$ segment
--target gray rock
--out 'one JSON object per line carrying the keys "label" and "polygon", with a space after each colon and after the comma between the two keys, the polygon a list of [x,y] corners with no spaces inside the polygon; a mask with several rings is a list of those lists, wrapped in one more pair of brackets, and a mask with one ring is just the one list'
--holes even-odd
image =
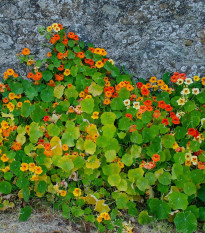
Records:
{"label": "gray rock", "polygon": [[205,29],[204,25],[205,19],[205,0],[158,0],[148,0],[144,1],[140,0],[62,0],[0,0],[0,78],[6,69],[12,67],[21,75],[26,75],[26,68],[20,64],[15,55],[21,51],[24,47],[28,47],[35,56],[42,59],[48,50],[41,48],[41,44],[46,42],[37,32],[37,25],[48,26],[55,22],[61,23],[70,30],[78,34],[81,40],[92,43],[97,47],[102,47],[107,50],[109,58],[112,58],[118,66],[124,66],[130,73],[134,73],[136,78],[142,77],[146,79],[152,76],[156,76],[160,78],[163,73],[167,71],[172,72],[185,72],[188,76],[201,75],[205,76]]}

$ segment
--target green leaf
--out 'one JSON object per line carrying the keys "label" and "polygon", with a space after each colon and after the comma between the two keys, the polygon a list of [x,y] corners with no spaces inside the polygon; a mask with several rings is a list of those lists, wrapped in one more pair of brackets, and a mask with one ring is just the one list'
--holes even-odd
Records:
{"label": "green leaf", "polygon": [[176,163],[183,164],[185,161],[185,153],[183,152],[178,152],[174,154],[174,160]]}
{"label": "green leaf", "polygon": [[79,138],[80,134],[80,132],[78,127],[75,127],[75,124],[71,121],[67,121],[66,126],[66,130],[62,137],[62,144],[66,144],[70,147],[72,147],[76,144],[74,144],[74,140],[77,140]]}
{"label": "green leaf", "polygon": [[52,102],[54,98],[54,90],[53,92],[54,89],[52,87],[48,86],[46,88],[42,90],[40,96],[41,94],[42,101],[47,102]]}
{"label": "green leaf", "polygon": [[12,179],[13,175],[11,172],[7,172],[5,173],[4,174],[4,178],[5,180],[9,180],[10,181]]}
{"label": "green leaf", "polygon": [[177,126],[175,130],[175,138],[178,139],[183,139],[187,132],[187,130],[183,127]]}
{"label": "green leaf", "polygon": [[182,213],[184,212],[182,212],[178,213],[174,219],[174,221],[176,228],[178,232],[187,233],[191,233],[197,230],[197,221],[195,215],[189,211],[187,212]]}
{"label": "green leaf", "polygon": [[123,100],[128,99],[129,99],[130,95],[130,91],[129,91],[124,87],[120,89],[119,94],[119,98],[120,96]]}
{"label": "green leaf", "polygon": [[69,48],[70,47],[74,47],[75,43],[75,41],[73,40],[69,40],[68,43]]}
{"label": "green leaf", "polygon": [[162,143],[165,148],[172,148],[174,143],[175,143],[175,138],[171,135],[163,135],[162,138]]}
{"label": "green leaf", "polygon": [[128,177],[131,182],[133,182],[142,177],[143,177],[144,172],[142,168],[137,168],[133,169],[130,169],[128,172]]}
{"label": "green leaf", "polygon": [[186,182],[185,184],[184,182],[184,186],[183,189],[186,195],[187,194],[189,196],[190,196],[196,193],[196,188],[195,184],[194,184],[190,182]]}
{"label": "green leaf", "polygon": [[114,124],[114,122],[116,118],[116,117],[115,113],[111,112],[104,112],[101,116],[101,122],[103,125],[110,124]]}
{"label": "green leaf", "polygon": [[61,157],[58,162],[57,165],[61,168],[66,172],[70,172],[74,167],[74,165],[73,161],[69,158],[65,156],[63,157]]}
{"label": "green leaf", "polygon": [[138,220],[139,224],[144,225],[151,223],[153,221],[153,217],[148,215],[148,212],[146,211],[141,211],[138,217]]}
{"label": "green leaf", "polygon": [[142,135],[136,131],[135,131],[133,132],[132,133],[132,134],[130,138],[131,142],[138,144],[141,144],[143,142],[142,137]]}
{"label": "green leaf", "polygon": [[172,208],[172,209],[176,210],[179,209],[185,210],[187,207],[188,203],[187,199],[187,195],[186,195],[182,193],[176,192],[172,192],[174,193],[169,194],[168,198],[170,205]]}
{"label": "green leaf", "polygon": [[32,110],[32,106],[30,105],[31,104],[26,102],[22,104],[21,111],[22,116],[27,117],[29,116]]}
{"label": "green leaf", "polygon": [[29,186],[29,182],[27,178],[21,176],[21,177],[18,178],[16,184],[16,186],[20,188],[20,189],[27,188]]}
{"label": "green leaf", "polygon": [[99,96],[101,95],[103,91],[103,87],[99,85],[94,82],[91,82],[93,83],[89,86],[88,90],[90,94],[91,93],[94,97]]}
{"label": "green leaf", "polygon": [[158,178],[159,182],[164,185],[169,185],[171,182],[171,178],[172,180],[171,174],[169,172],[165,172],[161,174]]}
{"label": "green leaf", "polygon": [[35,104],[34,106],[34,110],[32,112],[30,116],[32,120],[32,121],[37,122],[37,123],[41,121],[42,119],[46,114],[45,110],[44,112],[43,110],[39,104]]}
{"label": "green leaf", "polygon": [[54,89],[54,97],[55,97],[59,99],[61,98],[64,92],[65,87],[62,85],[57,85]]}
{"label": "green leaf", "polygon": [[112,110],[121,110],[125,109],[125,104],[124,106],[123,99],[121,97],[117,97],[113,99],[112,100],[110,105]]}
{"label": "green leaf", "polygon": [[109,150],[105,152],[106,161],[108,162],[112,162],[116,157],[116,151],[114,150]]}
{"label": "green leaf", "polygon": [[56,46],[56,50],[62,53],[64,53],[65,49],[65,45],[62,43],[58,43]]}
{"label": "green leaf", "polygon": [[205,201],[205,184],[203,185],[202,185],[200,189],[198,191],[198,195],[199,199],[203,201],[204,203]]}
{"label": "green leaf", "polygon": [[133,163],[133,156],[129,154],[124,154],[122,157],[122,162],[127,166],[131,166]]}
{"label": "green leaf", "polygon": [[148,200],[148,205],[150,210],[149,213],[156,217],[158,220],[167,219],[169,214],[171,211],[171,209],[169,205],[165,202],[156,198],[152,198]]}
{"label": "green leaf", "polygon": [[29,188],[24,188],[23,191],[23,197],[26,202],[30,201],[29,200],[30,194]]}
{"label": "green leaf", "polygon": [[75,158],[73,162],[74,162],[74,167],[77,168],[82,168],[84,166],[85,162],[83,158],[84,157],[79,156]]}
{"label": "green leaf", "polygon": [[49,81],[51,80],[53,75],[51,71],[46,70],[42,72],[42,76],[44,80],[48,82]]}
{"label": "green leaf", "polygon": [[73,86],[70,87],[65,90],[65,95],[66,95],[68,99],[73,97],[74,98],[76,99],[78,96],[78,92],[77,92],[75,87]]}
{"label": "green leaf", "polygon": [[110,175],[108,178],[108,181],[111,186],[118,186],[120,184],[121,180],[121,178],[119,174],[112,174],[114,175]]}
{"label": "green leaf", "polygon": [[29,137],[30,135],[30,140],[32,143],[36,143],[38,141],[39,137],[43,136],[43,132],[40,128],[38,124],[38,123],[33,122],[30,124]]}
{"label": "green leaf", "polygon": [[191,101],[189,101],[185,103],[184,108],[185,111],[190,112],[194,110],[195,108],[195,103]]}
{"label": "green leaf", "polygon": [[94,102],[93,98],[89,98],[87,99],[83,99],[81,102],[82,111],[86,113],[87,113],[91,114],[93,111],[94,106]]}
{"label": "green leaf", "polygon": [[37,96],[38,96],[38,90],[37,90],[32,86],[27,89],[25,91],[26,96],[31,100],[35,99],[33,98]]}
{"label": "green leaf", "polygon": [[205,102],[205,92],[200,92],[202,93],[199,93],[196,97],[198,101],[202,104],[204,104]]}
{"label": "green leaf", "polygon": [[48,134],[51,136],[58,136],[60,132],[60,128],[56,125],[55,124],[51,124],[47,126]]}
{"label": "green leaf", "polygon": [[11,193],[12,187],[10,183],[6,181],[1,181],[0,184],[0,193],[7,194]]}
{"label": "green leaf", "polygon": [[190,149],[194,152],[196,152],[200,150],[200,143],[197,141],[191,141],[190,144]]}
{"label": "green leaf", "polygon": [[42,180],[43,181],[39,181],[38,186],[38,190],[40,193],[44,193],[46,191],[47,187],[47,183],[46,182]]}
{"label": "green leaf", "polygon": [[25,206],[27,207],[21,208],[21,209],[19,217],[19,221],[26,221],[31,215],[32,210],[30,206]]}
{"label": "green leaf", "polygon": [[84,143],[85,152],[90,154],[94,154],[96,150],[96,145],[92,140],[88,139],[89,140],[86,139]]}
{"label": "green leaf", "polygon": [[192,170],[190,176],[191,174],[191,179],[194,184],[199,184],[204,180],[204,176],[203,171],[199,170]]}

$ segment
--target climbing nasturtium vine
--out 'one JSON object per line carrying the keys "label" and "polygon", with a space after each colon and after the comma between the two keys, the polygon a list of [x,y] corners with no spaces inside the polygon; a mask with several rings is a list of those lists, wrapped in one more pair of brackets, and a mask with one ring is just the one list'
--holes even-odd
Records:
{"label": "climbing nasturtium vine", "polygon": [[[136,84],[127,73],[122,73],[112,60],[107,58],[107,52],[101,48],[96,48],[89,42],[86,46],[74,32],[67,33],[61,24],[54,23],[45,30],[43,27],[39,30],[41,34],[45,34],[50,43],[50,50],[47,54],[47,58],[36,61],[27,47],[18,56],[22,64],[26,63],[28,67],[27,78],[22,78],[12,69],[7,70],[0,85],[0,112],[0,192],[1,196],[0,211],[14,206],[3,198],[11,193],[28,203],[20,212],[19,220],[24,221],[28,219],[32,209],[29,205],[29,200],[36,197],[46,197],[48,201],[54,203],[54,207],[62,210],[63,218],[69,218],[73,216],[93,223],[101,232],[118,228],[118,232],[122,232],[123,228],[131,229],[123,223],[123,217],[125,213],[138,219],[139,224],[148,224],[155,218],[159,220],[167,219],[174,223],[178,232],[193,232],[205,219],[205,130],[205,94],[204,89],[205,77],[186,77],[185,73],[164,74],[160,80],[153,76],[147,81],[141,79]],[[138,206],[144,201],[144,209],[140,212]]]}

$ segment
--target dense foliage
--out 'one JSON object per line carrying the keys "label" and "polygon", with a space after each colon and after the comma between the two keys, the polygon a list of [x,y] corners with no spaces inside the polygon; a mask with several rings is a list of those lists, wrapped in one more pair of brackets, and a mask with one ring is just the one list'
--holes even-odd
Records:
{"label": "dense foliage", "polygon": [[[16,194],[26,202],[35,197],[40,198],[44,197],[58,209],[62,209],[63,217],[68,218],[75,217],[84,219],[95,224],[101,232],[107,229],[111,230],[117,228],[120,233],[124,227],[131,233],[130,228],[123,224],[122,214],[126,213],[137,218],[140,224],[148,224],[155,218],[159,220],[167,219],[175,224],[177,231],[182,232],[194,232],[197,228],[197,223],[205,221],[205,141],[205,94],[204,90],[205,78],[196,76],[191,79],[182,73],[166,74],[159,80],[155,77],[151,77],[148,81],[140,80],[136,85],[126,71],[121,72],[111,59],[107,59],[107,52],[101,48],[96,48],[91,44],[86,45],[72,32],[66,33],[62,25],[56,23],[46,29],[42,28],[38,30],[50,41],[50,51],[45,59],[35,61],[27,47],[17,56],[22,63],[27,63],[29,71],[26,80],[20,77],[10,68],[4,74],[4,79],[0,86],[1,97],[0,108],[1,113],[0,120],[0,191],[2,199],[0,208],[4,210],[13,205],[2,197],[9,193]],[[29,218],[32,209],[28,205],[21,210],[19,219],[23,221]],[[144,202],[144,211],[138,212],[138,205]]]}

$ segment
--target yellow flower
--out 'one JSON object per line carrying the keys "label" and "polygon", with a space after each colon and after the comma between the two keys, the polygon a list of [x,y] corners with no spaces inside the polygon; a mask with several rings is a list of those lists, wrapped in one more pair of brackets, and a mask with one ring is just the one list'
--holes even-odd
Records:
{"label": "yellow flower", "polygon": [[75,188],[73,192],[73,194],[76,198],[77,197],[81,196],[81,189],[79,188]]}
{"label": "yellow flower", "polygon": [[107,54],[108,53],[104,50],[106,49],[101,49],[101,54],[102,56],[106,56]]}
{"label": "yellow flower", "polygon": [[12,69],[8,69],[7,71],[7,75],[13,75],[14,74],[14,70]]}
{"label": "yellow flower", "polygon": [[7,108],[11,111],[13,111],[15,106],[14,105],[14,104],[10,102],[7,104]]}
{"label": "yellow flower", "polygon": [[47,27],[47,32],[50,32],[52,29],[52,27],[50,26]]}
{"label": "yellow flower", "polygon": [[161,86],[161,89],[165,91],[169,90],[168,89],[168,85],[164,84],[165,85]]}
{"label": "yellow flower", "polygon": [[17,105],[17,107],[20,107],[18,108],[22,107],[22,102],[18,102]]}
{"label": "yellow flower", "polygon": [[156,91],[158,90],[158,86],[157,85],[153,85],[152,88],[155,92]]}
{"label": "yellow flower", "polygon": [[70,69],[65,69],[64,74],[66,76],[70,75]]}
{"label": "yellow flower", "polygon": [[20,170],[24,172],[25,171],[27,171],[29,167],[27,163],[22,163],[20,169]]}
{"label": "yellow flower", "polygon": [[10,159],[5,155],[7,154],[3,154],[1,157],[1,160],[4,162],[6,162]]}
{"label": "yellow flower", "polygon": [[99,118],[98,114],[99,116],[99,112],[93,112],[93,115],[90,117],[93,119],[98,119]]}
{"label": "yellow flower", "polygon": [[91,95],[87,95],[85,98],[85,99],[92,98],[92,96]]}
{"label": "yellow flower", "polygon": [[67,192],[64,190],[60,190],[60,195],[64,197],[66,196]]}
{"label": "yellow flower", "polygon": [[142,117],[142,113],[138,112],[137,111],[136,117],[139,119],[143,118]]}
{"label": "yellow flower", "polygon": [[113,60],[111,59],[107,60],[113,65],[115,64]]}
{"label": "yellow flower", "polygon": [[124,168],[124,163],[120,161],[117,162],[120,167],[120,168]]}
{"label": "yellow flower", "polygon": [[17,94],[16,96],[15,94],[15,98],[19,99],[20,97],[21,99],[21,94]]}
{"label": "yellow flower", "polygon": [[193,77],[194,81],[199,81],[200,80],[199,76],[195,76]]}
{"label": "yellow flower", "polygon": [[110,217],[108,213],[104,212],[99,215],[106,220],[110,220]]}
{"label": "yellow flower", "polygon": [[36,166],[35,169],[35,174],[39,175],[40,174],[43,172],[42,168],[40,166]]}
{"label": "yellow flower", "polygon": [[158,85],[159,86],[163,86],[165,84],[163,80],[159,80],[157,81]]}
{"label": "yellow flower", "polygon": [[25,129],[27,133],[28,134],[29,134],[29,130],[30,126],[28,124],[27,126],[26,124]]}
{"label": "yellow flower", "polygon": [[38,181],[39,180],[39,176],[35,175],[34,175],[29,179],[32,181]]}
{"label": "yellow flower", "polygon": [[53,23],[52,26],[53,29],[59,26],[58,25],[57,23]]}
{"label": "yellow flower", "polygon": [[175,143],[173,145],[173,149],[176,150],[179,146],[177,142],[175,140]]}
{"label": "yellow flower", "polygon": [[24,103],[31,103],[30,100],[25,100]]}
{"label": "yellow flower", "polygon": [[186,160],[185,163],[186,166],[191,166],[191,160]]}
{"label": "yellow flower", "polygon": [[98,222],[102,222],[103,218],[100,216],[98,216],[97,219]]}
{"label": "yellow flower", "polygon": [[85,92],[83,91],[82,90],[79,94],[80,99],[81,98],[85,97]]}
{"label": "yellow flower", "polygon": [[55,27],[54,30],[55,32],[59,32],[60,31],[60,27]]}
{"label": "yellow flower", "polygon": [[151,77],[149,81],[151,83],[155,83],[156,81],[156,77]]}
{"label": "yellow flower", "polygon": [[35,170],[35,163],[29,163],[29,171],[34,172]]}
{"label": "yellow flower", "polygon": [[94,53],[98,53],[97,54],[101,55],[102,51],[101,48],[95,48]]}
{"label": "yellow flower", "polygon": [[16,96],[15,93],[9,93],[9,97],[12,101],[13,98],[14,100]]}
{"label": "yellow flower", "polygon": [[4,120],[1,122],[1,125],[2,129],[7,129],[9,127],[9,123]]}
{"label": "yellow flower", "polygon": [[97,61],[95,64],[96,67],[98,68],[102,68],[104,65],[105,64],[101,61]]}
{"label": "yellow flower", "polygon": [[63,151],[67,151],[68,150],[68,146],[65,144],[64,143],[62,147]]}
{"label": "yellow flower", "polygon": [[10,169],[9,165],[8,167],[7,165],[4,169],[0,169],[1,170],[5,173],[9,171]]}

